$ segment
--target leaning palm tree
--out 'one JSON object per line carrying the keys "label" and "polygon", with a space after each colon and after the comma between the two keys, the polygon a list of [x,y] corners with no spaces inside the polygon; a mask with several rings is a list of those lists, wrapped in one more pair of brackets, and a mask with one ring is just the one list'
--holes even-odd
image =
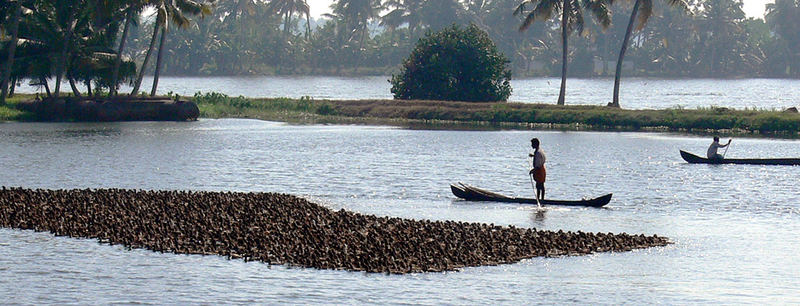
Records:
{"label": "leaning palm tree", "polygon": [[[163,2],[159,10],[163,10],[164,15],[180,28],[188,28],[192,21],[186,15],[199,16],[202,18],[212,13],[210,4],[215,0],[203,0],[199,1],[191,0],[169,0]],[[154,76],[153,84],[150,95],[153,96],[156,94],[161,66],[165,39],[169,23],[163,22],[161,29],[161,35]]]}
{"label": "leaning palm tree", "polygon": [[154,24],[154,31],[143,63],[131,94],[133,95],[137,93],[140,87],[145,69],[159,33],[161,36],[154,75],[153,85],[150,96],[154,96],[157,89],[163,53],[163,49],[166,35],[170,21],[177,26],[183,28],[187,27],[192,23],[186,15],[199,15],[203,17],[211,14],[211,9],[210,4],[213,0],[198,1],[196,0],[150,0],[149,3],[156,11],[156,20]]}
{"label": "leaning palm tree", "polygon": [[69,56],[71,52],[75,50],[71,44],[74,43],[73,36],[75,29],[78,24],[79,14],[86,14],[88,10],[85,9],[86,1],[80,0],[56,0],[51,3],[54,15],[58,32],[62,33],[61,38],[61,46],[58,64],[56,66],[56,79],[54,95],[57,99],[59,97],[61,84],[63,74],[69,70]]}
{"label": "leaning palm tree", "polygon": [[[633,7],[632,11],[626,30],[616,67],[614,88],[613,91],[613,101],[608,105],[610,106],[619,108],[619,87],[621,79],[621,75],[623,59],[628,46],[630,37],[633,30],[634,21],[637,20],[637,13],[638,15],[638,23],[636,29],[636,31],[643,29],[653,12],[653,0],[636,0]],[[666,0],[668,5],[681,8],[685,11],[688,11],[688,4],[687,0]]]}
{"label": "leaning palm tree", "polygon": [[154,25],[153,36],[152,36],[146,52],[145,57],[139,69],[138,74],[131,92],[131,95],[135,95],[138,94],[144,75],[147,66],[158,35],[161,24],[166,20],[165,16],[161,15],[159,11],[156,15],[156,19]]}
{"label": "leaning palm tree", "polygon": [[[565,105],[565,100],[568,52],[568,35],[575,30],[579,33],[583,33],[584,23],[583,10],[588,9],[591,13],[600,23],[603,28],[607,28],[611,22],[611,17],[608,9],[609,1],[605,0],[524,0],[514,11],[514,15],[527,14],[519,30],[524,31],[530,27],[536,20],[548,20],[555,14],[561,13],[562,62],[562,67],[560,91],[557,105]],[[529,12],[529,6],[532,7]]]}
{"label": "leaning palm tree", "polygon": [[109,91],[110,95],[117,95],[117,80],[119,77],[119,72],[122,61],[122,52],[123,52],[129,31],[130,26],[135,23],[135,22],[147,3],[149,0],[129,0],[122,4],[121,8],[124,12],[125,16],[123,30],[119,45],[114,62],[112,70],[112,77],[111,86]]}

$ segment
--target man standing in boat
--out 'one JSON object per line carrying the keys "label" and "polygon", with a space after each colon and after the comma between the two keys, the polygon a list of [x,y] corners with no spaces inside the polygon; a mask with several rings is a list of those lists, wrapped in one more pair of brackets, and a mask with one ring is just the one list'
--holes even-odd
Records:
{"label": "man standing in boat", "polygon": [[529,157],[533,157],[532,165],[533,169],[530,170],[529,175],[531,175],[536,183],[535,185],[536,191],[536,198],[539,200],[544,200],[545,194],[545,189],[544,185],[546,178],[546,171],[544,166],[546,159],[544,152],[540,148],[540,141],[536,138],[531,138],[531,145],[534,150],[534,153],[529,153]]}
{"label": "man standing in boat", "polygon": [[712,144],[709,147],[707,151],[707,158],[709,159],[720,160],[724,159],[722,155],[718,154],[718,149],[721,148],[727,147],[731,143],[731,139],[730,138],[726,145],[721,145],[719,142],[719,137],[715,136],[714,135]]}

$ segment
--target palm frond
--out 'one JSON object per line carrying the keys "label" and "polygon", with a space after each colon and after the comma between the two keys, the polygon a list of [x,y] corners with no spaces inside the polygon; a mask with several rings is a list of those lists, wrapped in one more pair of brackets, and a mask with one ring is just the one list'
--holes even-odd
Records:
{"label": "palm frond", "polygon": [[612,18],[608,6],[610,2],[606,0],[584,0],[584,6],[589,9],[594,17],[599,21],[601,26],[605,29],[611,24],[611,20]]}
{"label": "palm frond", "polygon": [[636,0],[640,2],[640,6],[638,10],[636,31],[643,29],[649,19],[652,15],[653,11],[653,0]]}

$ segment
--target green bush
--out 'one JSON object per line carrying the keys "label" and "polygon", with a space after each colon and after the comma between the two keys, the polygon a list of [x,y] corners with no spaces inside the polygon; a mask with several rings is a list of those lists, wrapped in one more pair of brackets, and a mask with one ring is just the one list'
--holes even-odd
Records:
{"label": "green bush", "polygon": [[510,79],[511,73],[507,66],[509,60],[499,51],[486,33],[473,24],[464,29],[454,25],[436,33],[429,32],[418,41],[415,48],[404,62],[399,75],[393,75],[390,81],[392,85],[391,91],[396,99],[415,99],[461,101],[506,101],[511,93]]}

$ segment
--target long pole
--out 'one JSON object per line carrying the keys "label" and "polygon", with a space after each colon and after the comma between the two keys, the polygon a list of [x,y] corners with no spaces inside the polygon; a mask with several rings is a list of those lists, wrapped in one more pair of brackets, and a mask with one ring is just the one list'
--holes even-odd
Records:
{"label": "long pole", "polygon": [[728,145],[727,144],[724,152],[722,156],[723,160],[725,156],[729,147],[730,147],[731,141],[730,139]]}

